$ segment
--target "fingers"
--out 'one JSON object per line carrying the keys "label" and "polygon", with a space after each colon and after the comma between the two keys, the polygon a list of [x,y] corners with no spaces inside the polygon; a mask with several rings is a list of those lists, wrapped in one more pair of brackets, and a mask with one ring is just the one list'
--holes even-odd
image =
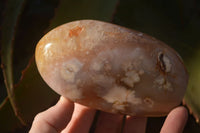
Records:
{"label": "fingers", "polygon": [[120,133],[122,125],[123,115],[120,115],[103,112],[100,112],[96,126],[95,133]]}
{"label": "fingers", "polygon": [[169,115],[167,117],[161,130],[161,133],[179,133],[183,132],[183,130],[187,121],[188,115],[188,113],[185,107],[178,107],[174,109],[169,113]]}
{"label": "fingers", "polygon": [[63,133],[88,133],[89,131],[94,118],[94,116],[96,112],[94,109],[91,109],[82,105],[78,104],[75,103],[75,107],[74,112],[72,116],[72,118],[68,125],[67,126],[62,132]]}
{"label": "fingers", "polygon": [[71,118],[73,111],[74,107],[74,103],[68,100],[63,97],[61,97],[57,104],[54,106],[43,112],[38,114],[35,118],[32,125],[31,130],[28,132],[33,133],[52,133],[56,132],[55,133],[59,132],[63,129],[65,128],[65,127],[69,122]]}
{"label": "fingers", "polygon": [[[36,133],[34,132],[41,133],[55,133],[59,132],[68,133],[88,133],[92,124],[94,117],[96,111],[95,110],[76,103],[74,108],[74,103],[62,97],[61,97],[58,103],[54,106],[43,112],[38,114],[35,118],[32,125],[31,130],[28,132],[32,133]],[[171,111],[167,117],[163,126],[161,130],[161,133],[178,133],[182,132],[186,123],[188,117],[188,113],[185,107],[177,107]],[[95,133],[107,132],[112,133],[116,133],[121,131],[122,127],[123,116],[121,115],[112,114],[103,112],[100,112],[100,114],[97,122],[96,127]],[[126,121],[123,128],[123,133],[132,133],[130,132],[139,133],[145,133],[147,118],[141,117],[135,117],[127,116]]]}
{"label": "fingers", "polygon": [[35,118],[33,122],[32,126],[29,132],[30,133],[57,133],[63,131],[61,132],[72,133],[86,133],[88,132],[93,121],[94,116],[95,114],[95,110],[87,108],[87,107],[77,104],[75,104],[75,110],[74,107],[74,103],[68,100],[63,97],[61,97],[57,104],[54,106],[43,112],[38,114]]}
{"label": "fingers", "polygon": [[145,133],[146,128],[147,118],[145,117],[141,117],[127,116],[126,121],[124,127],[124,132],[122,133]]}

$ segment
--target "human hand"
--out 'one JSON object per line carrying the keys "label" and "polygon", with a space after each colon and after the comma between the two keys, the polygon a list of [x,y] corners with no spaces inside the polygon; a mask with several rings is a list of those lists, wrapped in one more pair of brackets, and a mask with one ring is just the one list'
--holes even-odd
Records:
{"label": "human hand", "polygon": [[[35,118],[29,133],[56,133],[60,132],[65,133],[88,133],[92,124],[96,111],[93,109],[84,106],[79,104],[74,103],[70,101],[63,97],[61,97],[58,103],[54,106],[43,112],[38,114]],[[170,112],[165,121],[161,130],[161,133],[181,133],[183,130],[187,120],[188,116],[187,110],[183,107],[177,107]],[[95,133],[119,133],[121,130],[122,126],[123,116],[121,115],[112,114],[104,112],[100,112],[96,126]],[[147,118],[143,117],[144,118],[138,117],[128,116],[127,115],[125,124],[123,128],[123,133],[145,133]]]}

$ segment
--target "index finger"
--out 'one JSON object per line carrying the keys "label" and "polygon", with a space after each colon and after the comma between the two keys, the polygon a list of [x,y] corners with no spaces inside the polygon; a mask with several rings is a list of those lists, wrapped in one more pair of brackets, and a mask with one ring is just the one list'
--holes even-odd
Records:
{"label": "index finger", "polygon": [[63,97],[61,97],[57,104],[47,110],[43,112],[38,114],[35,118],[33,122],[32,126],[29,132],[30,133],[40,133],[38,132],[47,133],[59,132],[64,129],[71,119],[72,114],[74,109],[74,103]]}
{"label": "index finger", "polygon": [[161,133],[179,133],[183,132],[183,130],[187,121],[188,116],[188,112],[185,107],[178,107],[174,109],[169,113],[169,115],[167,117],[161,130]]}

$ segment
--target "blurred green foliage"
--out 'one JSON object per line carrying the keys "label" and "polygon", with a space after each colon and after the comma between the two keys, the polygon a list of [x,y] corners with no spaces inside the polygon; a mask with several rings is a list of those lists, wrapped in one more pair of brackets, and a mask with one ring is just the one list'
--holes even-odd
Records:
{"label": "blurred green foliage", "polygon": [[[50,30],[57,26],[74,20],[85,19],[95,19],[110,22],[140,31],[155,37],[173,47],[182,57],[190,75],[190,82],[184,99],[197,118],[200,116],[200,101],[199,97],[200,93],[200,61],[199,63],[200,55],[200,1],[196,0],[125,0],[41,0],[0,0],[0,33],[1,63],[2,73],[0,73],[0,100],[2,103],[0,106],[0,132],[27,132],[35,115],[39,112],[48,108],[56,102],[59,96],[52,91],[44,82],[40,76],[37,70],[34,59],[34,52],[36,44],[42,36]],[[154,133],[159,131],[165,118],[148,118],[147,131],[149,133]],[[195,123],[195,119],[191,115],[185,128],[184,133],[196,133],[200,132],[200,126]]]}

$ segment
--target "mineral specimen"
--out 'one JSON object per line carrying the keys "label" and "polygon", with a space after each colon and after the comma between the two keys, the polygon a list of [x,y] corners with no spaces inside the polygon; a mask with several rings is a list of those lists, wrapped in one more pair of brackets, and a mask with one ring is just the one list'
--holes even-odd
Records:
{"label": "mineral specimen", "polygon": [[116,25],[104,22],[93,20],[82,20],[68,23],[60,26],[47,33],[39,42],[36,48],[36,61],[39,72],[48,85],[59,94],[73,101],[90,107],[108,112],[141,116],[160,116],[165,115],[172,109],[180,104],[186,90],[188,81],[188,74],[179,55],[171,48],[162,42],[145,34]]}

